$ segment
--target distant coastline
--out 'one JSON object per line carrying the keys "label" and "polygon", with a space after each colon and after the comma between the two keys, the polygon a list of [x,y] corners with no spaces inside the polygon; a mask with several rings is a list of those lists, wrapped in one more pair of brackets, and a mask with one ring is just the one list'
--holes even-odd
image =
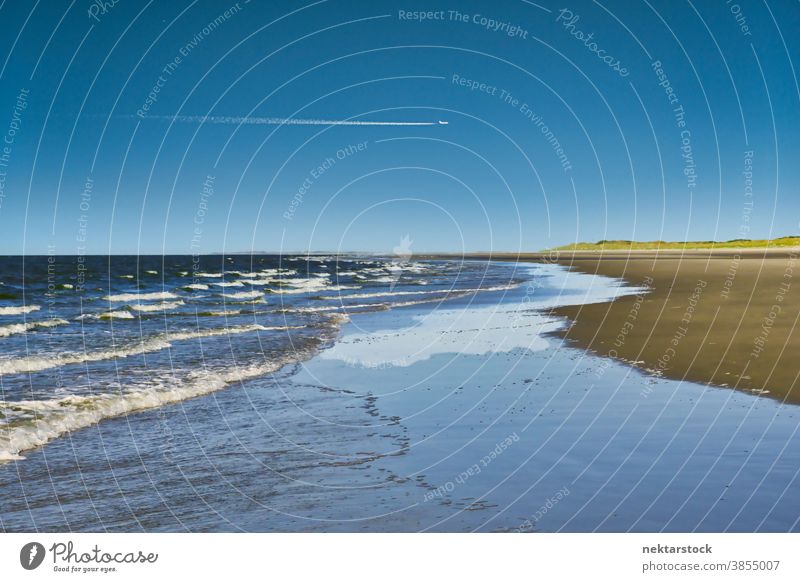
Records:
{"label": "distant coastline", "polygon": [[793,247],[800,247],[800,236],[787,236],[770,239],[733,239],[726,241],[686,241],[682,242],[670,241],[660,241],[603,240],[593,243],[582,242],[565,245],[553,248],[554,251],[600,250],[648,250],[652,251],[665,250],[730,249],[761,249]]}

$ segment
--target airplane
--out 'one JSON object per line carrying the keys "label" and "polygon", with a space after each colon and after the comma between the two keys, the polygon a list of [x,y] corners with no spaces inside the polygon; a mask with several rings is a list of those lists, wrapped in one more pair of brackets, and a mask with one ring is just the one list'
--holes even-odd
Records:
{"label": "airplane", "polygon": [[443,125],[447,125],[450,123],[446,121],[442,121],[440,120],[439,119],[438,124]]}

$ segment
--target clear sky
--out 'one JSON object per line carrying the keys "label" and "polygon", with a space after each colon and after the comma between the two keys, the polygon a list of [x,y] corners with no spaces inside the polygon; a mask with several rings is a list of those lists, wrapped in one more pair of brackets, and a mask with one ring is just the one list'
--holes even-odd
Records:
{"label": "clear sky", "polygon": [[[165,253],[321,250],[392,251],[407,234],[413,251],[535,250],[580,240],[617,239],[653,240],[757,238],[800,233],[800,92],[796,67],[800,61],[800,4],[795,1],[528,2],[523,0],[404,2],[336,0],[315,2],[259,1],[100,2],[43,0],[38,2],[7,1],[0,8],[3,30],[0,40],[0,253]],[[431,125],[330,125],[312,120],[423,122]],[[275,124],[284,119],[300,119],[303,123]]]}

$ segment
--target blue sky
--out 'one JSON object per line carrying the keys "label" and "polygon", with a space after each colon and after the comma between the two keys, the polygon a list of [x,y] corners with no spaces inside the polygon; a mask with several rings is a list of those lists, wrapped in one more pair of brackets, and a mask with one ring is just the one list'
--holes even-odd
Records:
{"label": "blue sky", "polygon": [[[165,253],[324,250],[390,251],[408,234],[414,251],[536,250],[582,239],[722,239],[800,234],[800,92],[794,67],[800,60],[800,6],[795,2],[539,2],[257,2],[97,2],[45,0],[2,4],[0,123],[0,253]],[[237,122],[241,118],[431,122],[435,125],[274,125]],[[199,123],[195,116],[230,118],[227,122]]]}

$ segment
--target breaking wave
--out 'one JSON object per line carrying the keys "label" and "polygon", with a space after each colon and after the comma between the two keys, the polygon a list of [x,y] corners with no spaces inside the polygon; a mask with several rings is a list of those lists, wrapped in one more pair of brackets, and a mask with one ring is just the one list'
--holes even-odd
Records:
{"label": "breaking wave", "polygon": [[114,393],[68,396],[63,398],[42,400],[32,400],[4,403],[3,409],[11,415],[11,420],[0,434],[0,461],[7,461],[24,459],[20,452],[41,446],[66,433],[88,427],[106,419],[155,408],[215,392],[235,383],[269,374],[300,358],[302,354],[295,353],[292,357],[223,371],[213,371],[205,370],[191,373],[180,382],[167,381],[160,385]]}
{"label": "breaking wave", "polygon": [[256,291],[245,291],[243,292],[225,293],[221,296],[226,299],[234,299],[238,300],[247,299],[252,299],[263,298],[263,293]]}
{"label": "breaking wave", "polygon": [[0,307],[0,315],[16,315],[25,314],[33,312],[40,310],[40,306],[36,305],[29,305],[25,306]]}
{"label": "breaking wave", "polygon": [[22,333],[26,333],[39,328],[50,328],[62,325],[66,325],[70,322],[62,319],[50,319],[47,320],[0,326],[0,338]]}
{"label": "breaking wave", "polygon": [[269,327],[255,324],[241,326],[171,333],[144,339],[125,347],[81,353],[77,352],[60,354],[56,356],[30,356],[21,358],[5,359],[0,360],[0,374],[16,374],[34,372],[74,364],[94,362],[127,357],[163,350],[171,347],[173,342],[200,338],[263,331],[298,329],[294,326]]}
{"label": "breaking wave", "polygon": [[154,292],[152,293],[125,293],[110,295],[103,297],[104,300],[112,302],[132,302],[139,301],[162,300],[174,299],[179,297],[173,293],[167,292]]}
{"label": "breaking wave", "polygon": [[183,305],[184,305],[184,301],[177,301],[173,302],[162,302],[154,304],[134,304],[129,307],[132,309],[141,312],[155,312],[171,310]]}

